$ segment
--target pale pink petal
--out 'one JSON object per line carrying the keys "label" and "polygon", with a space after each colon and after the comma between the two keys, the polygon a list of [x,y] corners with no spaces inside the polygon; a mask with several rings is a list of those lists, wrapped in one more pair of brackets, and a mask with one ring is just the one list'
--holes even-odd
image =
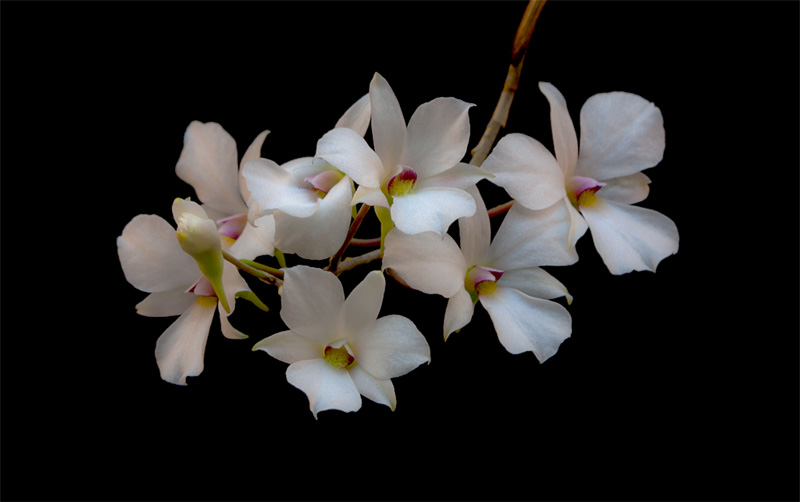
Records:
{"label": "pale pink petal", "polygon": [[580,153],[575,174],[589,177],[602,181],[613,178],[629,175],[654,166],[661,161],[665,147],[665,133],[661,111],[652,103],[638,95],[622,92],[612,92],[594,95],[587,100],[581,110],[580,117],[581,128]]}
{"label": "pale pink petal", "polygon": [[286,375],[288,382],[305,393],[309,401],[310,409],[316,419],[319,412],[331,409],[336,409],[346,412],[353,412],[359,410],[362,404],[360,394],[347,370],[335,368],[323,359],[313,359],[296,362],[290,365],[287,370]]}
{"label": "pale pink petal", "polygon": [[299,361],[323,358],[326,344],[297,334],[290,330],[286,330],[272,335],[262,340],[255,344],[252,350],[261,350],[268,353],[270,356],[283,362],[291,364]]}
{"label": "pale pink petal", "polygon": [[231,325],[229,318],[228,320],[229,315],[225,311],[221,304],[219,304],[218,307],[220,326],[222,333],[226,338],[231,339],[246,339],[249,337]]}
{"label": "pale pink petal", "polygon": [[511,133],[501,139],[483,163],[482,168],[494,174],[495,178],[490,178],[491,182],[505,189],[512,198],[530,209],[545,209],[565,196],[565,179],[561,168],[551,153],[540,143],[534,139],[518,133]]}
{"label": "pale pink petal", "polygon": [[335,127],[346,127],[353,130],[363,137],[368,129],[371,114],[370,97],[369,92],[363,96],[350,107],[337,122]]}
{"label": "pale pink petal", "polygon": [[296,254],[306,259],[315,260],[328,259],[342,246],[351,222],[351,215],[352,183],[348,177],[344,177],[335,185],[326,196],[319,201],[319,209],[311,216],[304,218],[298,218],[290,215],[279,213],[275,213],[275,244],[282,252]]}
{"label": "pale pink petal", "polygon": [[124,228],[117,240],[118,255],[126,280],[137,289],[148,292],[159,292],[183,288],[188,289],[202,275],[194,259],[182,250],[175,235],[175,228],[160,216],[152,215],[137,215]]}
{"label": "pale pink petal", "polygon": [[[386,80],[376,72],[370,84],[371,122],[373,142],[375,151],[385,167],[387,176],[398,165],[403,157],[404,146],[406,142],[406,123],[399,103],[393,91]],[[351,175],[357,183],[362,184],[356,177]]]}
{"label": "pale pink petal", "polygon": [[601,188],[597,193],[598,196],[624,204],[634,204],[645,200],[649,194],[649,185],[651,181],[645,174],[638,172],[630,175],[606,180],[606,185]]}
{"label": "pale pink petal", "polygon": [[250,193],[246,186],[246,180],[242,175],[241,168],[248,162],[253,159],[261,157],[261,150],[266,137],[270,131],[265,130],[256,137],[243,155],[239,165],[239,186],[243,201],[247,201],[250,197]]}
{"label": "pale pink petal", "polygon": [[474,105],[455,98],[437,98],[418,107],[408,122],[405,149],[400,163],[412,167],[422,178],[433,176],[452,168],[462,160],[467,150],[470,137],[470,128],[468,110]]}
{"label": "pale pink petal", "polygon": [[197,297],[196,301],[159,337],[156,343],[155,355],[162,379],[174,384],[185,385],[187,377],[199,375],[203,371],[204,363],[204,352],[210,328],[216,308],[217,302],[215,298]]}
{"label": "pale pink petal", "polygon": [[476,208],[476,203],[472,196],[460,189],[443,187],[417,189],[405,195],[394,197],[391,209],[391,217],[397,228],[408,234],[416,234],[426,232],[434,232],[444,235],[452,223],[459,218],[474,215]]}
{"label": "pale pink petal", "polygon": [[239,183],[239,167],[237,150],[235,140],[217,123],[203,123],[194,120],[187,128],[184,137],[184,146],[176,166],[176,175],[193,187],[200,201],[222,214],[231,215],[245,212],[246,205],[241,193]]}
{"label": "pale pink petal", "polygon": [[474,304],[469,293],[463,288],[449,299],[445,312],[444,323],[444,339],[446,340],[450,335],[466,326],[472,319],[474,312]]}
{"label": "pale pink petal", "polygon": [[588,223],[596,249],[611,273],[617,275],[633,271],[649,270],[655,272],[656,267],[661,260],[677,252],[679,244],[679,235],[676,225],[671,219],[656,211],[636,206],[622,204],[597,197],[597,202],[589,207],[581,207],[581,212]]}
{"label": "pale pink petal", "polygon": [[258,158],[250,161],[242,168],[242,175],[246,181],[250,196],[248,203],[248,217],[251,222],[256,218],[279,210],[291,215],[299,217],[307,217],[317,211],[319,197],[312,190],[296,186],[293,178],[289,172],[268,159]]}
{"label": "pale pink petal", "polygon": [[397,403],[394,387],[390,379],[381,380],[376,378],[356,363],[349,371],[351,377],[361,395],[379,404],[385,405],[389,407],[394,411]]}
{"label": "pale pink petal", "polygon": [[443,236],[433,232],[429,232],[413,235],[406,234],[395,228],[386,235],[384,256],[382,265],[384,270],[391,267],[410,287],[428,294],[439,294],[449,298],[463,288],[467,267],[461,250],[452,238],[448,235]]}
{"label": "pale pink petal", "polygon": [[385,289],[385,280],[382,271],[370,271],[366,276],[349,294],[344,304],[344,333],[358,333],[366,326],[372,326],[378,318],[383,301]]}
{"label": "pale pink petal", "polygon": [[564,307],[555,302],[529,296],[515,289],[499,287],[493,293],[481,296],[480,301],[489,313],[501,344],[513,355],[531,350],[539,361],[543,362],[556,353],[561,343],[571,335],[571,317]]}
{"label": "pale pink petal", "polygon": [[549,102],[551,111],[550,116],[554,147],[557,160],[567,178],[573,175],[578,160],[578,142],[574,125],[569,113],[566,101],[558,89],[550,83],[540,81],[539,88]]}
{"label": "pale pink petal", "polygon": [[404,375],[423,363],[431,361],[430,350],[426,339],[409,319],[398,315],[390,315],[378,319],[372,326],[368,326],[349,338],[349,342],[355,353],[356,362],[372,375],[379,379],[388,379]]}
{"label": "pale pink petal", "polygon": [[194,303],[197,297],[194,293],[187,293],[186,288],[182,287],[178,289],[153,293],[149,295],[141,302],[136,305],[136,310],[137,314],[149,317],[167,317],[180,315]]}
{"label": "pale pink petal", "polygon": [[337,169],[346,174],[360,185],[378,189],[387,174],[379,156],[358,133],[348,128],[336,128],[324,134],[317,143],[316,156],[323,159]]}
{"label": "pale pink petal", "polygon": [[281,318],[291,331],[327,344],[339,338],[342,331],[342,317],[345,299],[344,292],[340,281],[333,273],[316,268],[301,265],[284,269],[285,275],[281,295]]}

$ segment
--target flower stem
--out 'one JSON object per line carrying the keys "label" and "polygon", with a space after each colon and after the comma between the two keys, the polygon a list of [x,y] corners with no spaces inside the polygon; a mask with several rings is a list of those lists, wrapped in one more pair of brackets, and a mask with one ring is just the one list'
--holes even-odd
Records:
{"label": "flower stem", "polygon": [[381,252],[379,248],[370,252],[354,257],[350,257],[342,261],[335,272],[336,276],[344,272],[381,258]]}
{"label": "flower stem", "polygon": [[355,238],[351,239],[350,246],[365,247],[369,247],[380,246],[381,240],[380,236],[375,238],[367,239],[363,239]]}
{"label": "flower stem", "polygon": [[501,128],[505,127],[508,118],[510,107],[519,84],[522,67],[529,43],[537,20],[546,0],[530,0],[524,14],[515,36],[512,51],[512,57],[502,92],[492,116],[479,142],[472,151],[472,157],[470,164],[480,166],[486,158]]}
{"label": "flower stem", "polygon": [[284,274],[283,271],[261,264],[252,261],[246,260],[248,263],[239,260],[224,250],[222,252],[224,259],[231,263],[241,270],[254,276],[264,281],[272,284],[276,284],[276,278],[283,278]]}
{"label": "flower stem", "polygon": [[366,204],[362,204],[358,212],[352,222],[342,245],[336,253],[331,257],[329,265],[327,269],[329,271],[335,271],[337,270],[342,257],[358,229],[371,208],[372,207]]}
{"label": "flower stem", "polygon": [[516,202],[512,200],[510,201],[499,205],[492,208],[488,210],[488,214],[490,218],[497,216],[506,212],[510,210],[511,206]]}

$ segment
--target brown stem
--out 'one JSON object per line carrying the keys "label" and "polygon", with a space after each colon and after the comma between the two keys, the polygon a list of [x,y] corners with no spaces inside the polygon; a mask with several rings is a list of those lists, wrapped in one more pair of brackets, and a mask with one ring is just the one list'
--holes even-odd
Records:
{"label": "brown stem", "polygon": [[337,275],[354,268],[371,262],[382,257],[380,249],[379,249],[354,257],[350,257],[342,261],[339,265],[335,273]]}
{"label": "brown stem", "polygon": [[472,157],[470,164],[480,166],[485,160],[501,129],[506,125],[511,104],[518,86],[522,68],[529,42],[537,20],[546,0],[530,0],[517,31],[513,44],[511,61],[502,92],[492,116],[479,142],[472,151]]}
{"label": "brown stem", "polygon": [[363,247],[372,247],[380,245],[380,237],[369,239],[365,239],[353,238],[350,242],[350,246]]}
{"label": "brown stem", "polygon": [[499,205],[488,210],[488,214],[490,218],[497,216],[506,212],[510,210],[511,207],[514,203],[514,199],[510,201]]}
{"label": "brown stem", "polygon": [[338,269],[339,263],[346,250],[359,227],[368,213],[371,206],[366,204],[362,204],[352,223],[351,224],[347,234],[343,243],[339,250],[331,257],[329,265],[327,269],[329,271],[335,271]]}

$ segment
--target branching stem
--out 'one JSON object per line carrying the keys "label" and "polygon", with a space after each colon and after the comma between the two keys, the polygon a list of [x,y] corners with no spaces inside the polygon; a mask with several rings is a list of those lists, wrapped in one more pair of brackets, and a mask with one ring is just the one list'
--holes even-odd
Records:
{"label": "branching stem", "polygon": [[331,257],[329,265],[327,268],[328,271],[337,271],[340,262],[346,250],[358,229],[371,208],[372,207],[366,204],[362,204],[358,212],[353,220],[343,243],[339,250]]}
{"label": "branching stem", "polygon": [[276,279],[278,278],[282,279],[284,275],[283,271],[261,264],[250,261],[247,264],[228,253],[229,252],[222,250],[223,258],[231,263],[241,270],[262,280],[263,281],[273,284],[277,283]]}

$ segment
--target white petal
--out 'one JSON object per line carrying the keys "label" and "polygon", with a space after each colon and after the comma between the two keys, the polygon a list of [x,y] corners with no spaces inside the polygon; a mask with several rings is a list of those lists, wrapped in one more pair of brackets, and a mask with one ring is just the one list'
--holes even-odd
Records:
{"label": "white petal", "polygon": [[661,111],[652,103],[637,95],[623,92],[613,92],[594,95],[589,98],[582,108],[580,116],[581,129],[580,152],[576,174],[603,181],[612,178],[629,175],[654,166],[661,161],[665,147],[665,133]]}
{"label": "white petal", "polygon": [[254,345],[253,350],[261,350],[266,352],[271,356],[283,362],[291,364],[296,362],[305,360],[318,359],[324,356],[324,352],[326,345],[317,341],[308,338],[288,330],[271,335]]}
{"label": "white petal", "polygon": [[372,326],[378,318],[383,301],[385,289],[385,279],[381,271],[371,271],[366,276],[351,292],[345,301],[344,310],[344,333],[356,333],[360,331],[366,326]]}
{"label": "white petal", "polygon": [[406,195],[394,197],[391,209],[391,217],[397,228],[408,234],[416,234],[424,232],[435,232],[441,234],[445,234],[452,223],[459,218],[473,215],[476,210],[476,204],[474,198],[462,189],[442,187],[440,188],[421,188]]}
{"label": "white petal", "polygon": [[417,107],[408,124],[405,148],[401,163],[409,166],[422,177],[430,177],[452,168],[462,160],[467,150],[470,133],[468,110],[474,105],[455,98],[438,98]]}
{"label": "white petal", "polygon": [[222,283],[225,294],[231,313],[235,310],[235,295],[241,291],[250,291],[249,287],[237,268],[226,260],[223,265]]}
{"label": "white petal", "polygon": [[162,378],[171,383],[185,385],[187,377],[199,375],[203,371],[204,363],[204,353],[207,340],[217,303],[216,299],[196,297],[197,299],[158,339],[156,343],[155,355]]}
{"label": "white petal", "polygon": [[506,271],[496,284],[501,287],[516,289],[529,296],[545,299],[553,299],[565,296],[570,304],[572,301],[572,297],[565,286],[546,271],[538,267]]}
{"label": "white petal", "polygon": [[120,261],[126,280],[140,291],[157,292],[190,287],[202,275],[194,259],[181,249],[175,234],[175,229],[164,219],[155,215],[137,215],[124,228],[121,236],[117,237],[117,248]]}
{"label": "white petal", "polygon": [[545,209],[565,196],[565,178],[560,166],[551,153],[540,143],[534,139],[518,133],[514,133],[503,136],[481,166],[495,175],[490,181],[506,190],[511,197],[530,209]]}
{"label": "white petal", "polygon": [[384,165],[376,152],[372,150],[362,136],[348,128],[336,128],[325,133],[317,143],[316,156],[323,159],[333,166],[353,179],[357,184],[373,188],[379,188],[384,179]]}
{"label": "white petal", "polygon": [[460,248],[450,236],[429,232],[413,235],[405,234],[394,227],[386,237],[382,269],[392,268],[411,288],[430,294],[437,294],[447,297],[451,297],[464,287],[467,266]]}
{"label": "white petal", "polygon": [[[389,84],[383,77],[376,73],[370,83],[371,121],[374,149],[387,171],[393,171],[403,157],[403,152],[406,139],[406,125],[399,102]],[[351,176],[357,183],[362,184],[356,177]],[[385,171],[385,175],[391,174]]]}
{"label": "white petal", "polygon": [[489,313],[501,344],[513,355],[531,350],[539,361],[543,362],[556,353],[560,345],[571,333],[571,317],[564,307],[552,301],[531,297],[515,289],[499,287],[494,293],[481,296],[480,301]]}
{"label": "white petal", "polygon": [[298,217],[307,217],[317,211],[319,198],[311,189],[297,187],[290,173],[272,161],[260,158],[249,161],[242,169],[242,174],[246,181],[248,189],[251,195],[248,201],[249,211],[249,216],[258,217],[276,210]]}
{"label": "white petal", "polygon": [[261,157],[261,150],[266,137],[270,131],[266,130],[260,133],[253,141],[244,154],[239,165],[239,186],[242,198],[245,202],[250,198],[250,193],[246,186],[246,181],[242,174],[241,168],[248,162],[253,159]]}
{"label": "white petal", "polygon": [[346,412],[354,412],[361,408],[361,398],[357,388],[347,370],[335,368],[323,359],[313,359],[296,362],[290,365],[286,373],[287,381],[305,393],[309,400],[310,409],[316,419],[319,412],[331,409],[336,409]]}
{"label": "white petal", "polygon": [[359,364],[355,364],[349,371],[351,377],[361,395],[379,404],[385,405],[389,407],[394,411],[397,403],[394,387],[390,379],[381,380],[376,378],[362,368]]}
{"label": "white petal", "polygon": [[468,292],[462,286],[461,290],[450,298],[447,305],[444,320],[444,339],[446,340],[452,333],[461,329],[471,321],[474,313],[474,305]]}
{"label": "white petal", "polygon": [[474,215],[467,217],[463,217],[458,219],[460,245],[467,267],[478,264],[485,256],[489,250],[491,238],[491,226],[489,216],[483,199],[477,187],[473,186],[466,191],[472,196],[476,204],[476,210]]}
{"label": "white petal", "polygon": [[194,120],[187,128],[184,137],[184,146],[176,167],[178,177],[193,187],[200,201],[225,215],[241,214],[247,209],[240,190],[239,179],[239,168],[236,144],[233,138],[217,123],[202,123]]}
{"label": "white petal", "polygon": [[617,275],[633,271],[649,270],[654,272],[659,262],[678,251],[679,237],[677,228],[673,221],[659,212],[636,206],[627,205],[604,199],[598,197],[597,203],[589,207],[581,207],[581,212],[588,223],[596,249],[611,273]]}
{"label": "white petal", "polygon": [[474,186],[479,181],[483,179],[492,178],[494,175],[488,171],[479,167],[465,163],[458,163],[453,167],[446,170],[431,177],[418,179],[416,185],[418,188],[431,187],[451,187],[466,190],[470,187]]}
{"label": "white petal", "polygon": [[360,184],[356,190],[351,201],[351,205],[362,204],[366,204],[372,206],[383,207],[388,209],[390,206],[386,196],[380,188],[370,188]]}
{"label": "white petal", "polygon": [[351,215],[352,184],[348,177],[344,177],[335,185],[326,196],[319,201],[319,208],[314,214],[306,218],[299,218],[280,213],[275,213],[275,230],[276,245],[282,252],[296,254],[304,258],[312,260],[319,260],[331,257],[341,246],[346,236],[350,225]]}
{"label": "white petal", "polygon": [[574,246],[570,247],[569,234],[571,223],[570,214],[566,205],[560,201],[551,207],[540,210],[530,210],[516,203],[512,206],[494,237],[490,250],[483,264],[502,270],[525,268],[544,265],[569,265],[575,263],[578,259]]}
{"label": "white petal", "polygon": [[282,305],[280,315],[285,324],[293,331],[326,344],[339,338],[342,331],[342,317],[345,299],[342,286],[338,278],[332,273],[316,268],[301,265],[284,269],[285,276],[281,296]]}
{"label": "white petal", "polygon": [[651,181],[645,174],[638,172],[630,175],[611,179],[605,181],[606,185],[601,188],[597,193],[598,196],[624,204],[634,204],[645,200],[649,194],[649,184]]}
{"label": "white petal", "polygon": [[166,317],[180,315],[194,303],[197,297],[194,293],[187,293],[185,286],[178,289],[153,293],[147,296],[143,301],[136,305],[137,314],[149,317]]}
{"label": "white petal", "polygon": [[243,333],[234,327],[233,327],[228,318],[230,316],[224,310],[221,304],[218,304],[218,308],[221,331],[224,336],[229,339],[246,339],[249,337]]}
{"label": "white petal", "polygon": [[337,122],[335,127],[346,127],[353,130],[363,137],[368,129],[371,114],[370,97],[369,92],[363,96],[350,107]]}
{"label": "white petal", "polygon": [[557,88],[548,82],[539,82],[539,88],[550,104],[550,113],[554,147],[557,160],[567,178],[573,175],[578,160],[578,142],[573,122],[569,114],[567,104],[563,96]]}
{"label": "white petal", "polygon": [[266,255],[274,255],[275,229],[275,219],[273,215],[264,215],[255,220],[255,225],[247,223],[243,231],[230,248],[229,253],[240,259],[252,260],[259,256]]}
{"label": "white petal", "polygon": [[571,203],[565,196],[562,202],[569,212],[570,224],[570,228],[568,236],[569,247],[571,253],[577,242],[588,230],[588,224],[581,214]]}
{"label": "white petal", "polygon": [[423,363],[430,362],[430,349],[426,340],[410,319],[397,315],[390,315],[378,319],[373,325],[362,330],[354,336],[349,338],[349,342],[355,353],[356,362],[372,375],[379,379],[388,379],[404,375]]}

